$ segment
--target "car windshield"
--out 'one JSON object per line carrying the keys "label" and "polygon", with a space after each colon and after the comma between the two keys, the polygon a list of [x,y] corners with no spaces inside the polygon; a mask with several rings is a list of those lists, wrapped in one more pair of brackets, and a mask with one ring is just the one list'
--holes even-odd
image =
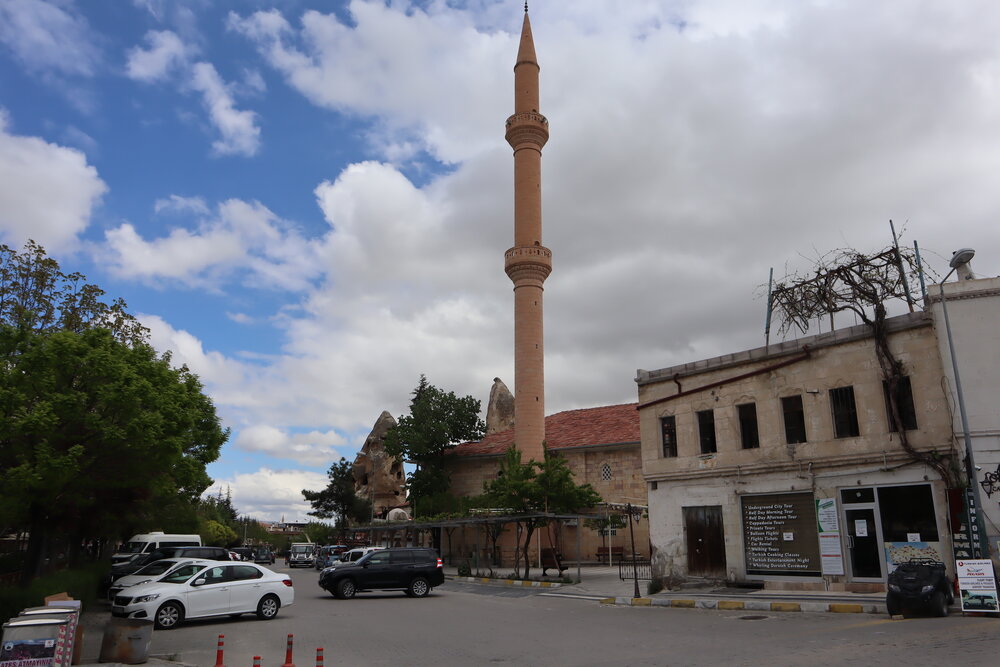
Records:
{"label": "car windshield", "polygon": [[158,575],[167,571],[176,564],[174,561],[164,560],[156,561],[145,566],[136,572],[136,574],[143,575]]}
{"label": "car windshield", "polygon": [[309,553],[313,551],[313,547],[306,545],[297,545],[292,547],[291,551],[294,553]]}
{"label": "car windshield", "polygon": [[121,553],[130,553],[135,554],[139,553],[143,551],[147,544],[146,542],[127,542],[120,550]]}
{"label": "car windshield", "polygon": [[169,573],[159,581],[166,583],[182,584],[186,582],[195,574],[204,569],[205,565],[201,564],[184,565]]}

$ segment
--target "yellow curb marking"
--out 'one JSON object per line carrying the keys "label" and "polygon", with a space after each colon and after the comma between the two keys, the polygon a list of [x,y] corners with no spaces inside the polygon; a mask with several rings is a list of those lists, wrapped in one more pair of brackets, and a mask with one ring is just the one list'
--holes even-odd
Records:
{"label": "yellow curb marking", "polygon": [[858,604],[850,604],[844,603],[842,604],[834,603],[829,604],[829,611],[835,613],[863,613],[864,609],[862,605]]}
{"label": "yellow curb marking", "polygon": [[721,600],[718,603],[717,608],[721,610],[745,610],[745,604],[743,601]]}
{"label": "yellow curb marking", "polygon": [[772,602],[770,606],[771,611],[782,612],[796,612],[801,611],[801,605],[798,603],[794,603]]}
{"label": "yellow curb marking", "polygon": [[632,606],[651,606],[652,600],[649,598],[634,598],[630,601]]}
{"label": "yellow curb marking", "polygon": [[605,598],[600,600],[601,605],[602,604],[615,604],[616,600],[615,598]]}
{"label": "yellow curb marking", "polygon": [[671,607],[686,608],[695,608],[695,600],[677,599],[671,600]]}

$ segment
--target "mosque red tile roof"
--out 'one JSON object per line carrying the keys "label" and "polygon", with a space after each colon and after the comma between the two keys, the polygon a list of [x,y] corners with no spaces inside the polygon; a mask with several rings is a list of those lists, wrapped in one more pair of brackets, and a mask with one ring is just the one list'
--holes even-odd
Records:
{"label": "mosque red tile roof", "polygon": [[[621,444],[638,444],[640,440],[639,415],[636,403],[564,411],[548,416],[545,421],[546,446],[553,451],[587,446]],[[482,456],[501,455],[514,443],[514,431],[511,429],[485,436],[481,441],[463,443],[450,450],[451,455],[464,456]]]}

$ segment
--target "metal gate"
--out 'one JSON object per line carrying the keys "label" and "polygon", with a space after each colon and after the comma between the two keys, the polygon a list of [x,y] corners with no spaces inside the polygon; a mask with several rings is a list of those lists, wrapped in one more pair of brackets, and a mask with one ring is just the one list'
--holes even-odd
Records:
{"label": "metal gate", "polygon": [[650,559],[636,557],[634,563],[632,559],[628,557],[623,557],[619,562],[619,576],[622,581],[637,579],[640,580],[652,580],[651,567],[651,563]]}

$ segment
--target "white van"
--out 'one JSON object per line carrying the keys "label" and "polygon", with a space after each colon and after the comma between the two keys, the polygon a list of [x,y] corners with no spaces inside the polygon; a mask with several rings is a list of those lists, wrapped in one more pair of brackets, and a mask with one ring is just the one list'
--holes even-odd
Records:
{"label": "white van", "polygon": [[161,547],[192,546],[202,546],[201,536],[197,534],[165,534],[162,530],[149,533],[133,535],[112,557],[112,564],[128,561],[138,554],[147,553]]}

